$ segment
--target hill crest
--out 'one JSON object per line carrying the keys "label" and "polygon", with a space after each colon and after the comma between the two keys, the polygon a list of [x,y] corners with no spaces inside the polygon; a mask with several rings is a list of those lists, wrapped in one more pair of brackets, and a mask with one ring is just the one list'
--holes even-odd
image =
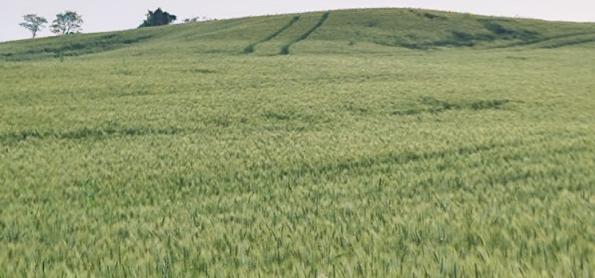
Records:
{"label": "hill crest", "polygon": [[457,48],[479,49],[513,47],[535,47],[552,48],[595,43],[595,24],[585,23],[557,22],[529,19],[493,17],[459,13],[417,9],[356,9],[240,18],[103,33],[79,34],[66,37],[56,37],[0,43],[0,60],[26,60],[52,57],[77,56],[130,48],[134,46],[138,48],[189,49],[194,53],[222,53],[238,55],[285,55],[299,53],[344,53],[383,52],[397,49],[422,50]]}

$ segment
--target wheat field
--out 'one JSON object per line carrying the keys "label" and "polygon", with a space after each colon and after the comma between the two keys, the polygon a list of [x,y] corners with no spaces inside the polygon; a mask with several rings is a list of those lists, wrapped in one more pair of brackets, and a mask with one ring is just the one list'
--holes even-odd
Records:
{"label": "wheat field", "polygon": [[339,11],[228,20],[111,33],[0,43],[0,277],[428,277],[591,277],[595,271],[595,25],[486,17],[419,10],[384,9]]}

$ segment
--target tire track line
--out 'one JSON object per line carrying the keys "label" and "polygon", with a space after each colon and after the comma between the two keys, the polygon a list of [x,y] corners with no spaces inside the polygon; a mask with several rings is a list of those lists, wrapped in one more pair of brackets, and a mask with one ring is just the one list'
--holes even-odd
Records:
{"label": "tire track line", "polygon": [[320,28],[327,20],[331,12],[327,12],[322,15],[322,16],[316,25],[303,34],[295,40],[284,46],[281,49],[280,55],[286,55],[290,54],[290,48],[295,44],[307,39],[310,35]]}
{"label": "tire track line", "polygon": [[257,45],[271,40],[273,39],[295,24],[300,18],[300,16],[296,16],[291,19],[291,21],[280,29],[261,40],[251,44],[247,46],[244,50],[244,54],[250,54],[254,52]]}

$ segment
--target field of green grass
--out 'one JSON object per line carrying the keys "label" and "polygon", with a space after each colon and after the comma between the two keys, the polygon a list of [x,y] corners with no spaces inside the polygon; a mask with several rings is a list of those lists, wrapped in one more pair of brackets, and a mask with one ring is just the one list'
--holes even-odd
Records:
{"label": "field of green grass", "polygon": [[595,269],[595,24],[486,17],[424,10],[376,9],[336,11],[227,20],[116,32],[0,43],[0,277],[447,277],[593,277]]}

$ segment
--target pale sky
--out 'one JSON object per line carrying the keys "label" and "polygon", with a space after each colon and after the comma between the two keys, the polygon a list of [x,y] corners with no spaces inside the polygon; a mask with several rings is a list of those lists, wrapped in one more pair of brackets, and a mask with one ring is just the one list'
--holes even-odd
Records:
{"label": "pale sky", "polygon": [[[2,9],[0,13],[0,41],[16,40],[30,37],[30,33],[17,24],[22,21],[22,16],[29,13],[35,13],[51,21],[57,13],[66,10],[73,10],[83,15],[84,22],[83,33],[119,30],[135,28],[141,23],[148,9],[152,10],[158,7],[178,16],[178,23],[187,17],[203,16],[220,19],[247,16],[314,11],[335,9],[384,7],[408,7],[465,12],[488,15],[535,18],[551,20],[578,21],[588,21],[595,22],[595,0],[297,0],[151,0],[0,0]],[[52,35],[46,28],[39,36]]]}

